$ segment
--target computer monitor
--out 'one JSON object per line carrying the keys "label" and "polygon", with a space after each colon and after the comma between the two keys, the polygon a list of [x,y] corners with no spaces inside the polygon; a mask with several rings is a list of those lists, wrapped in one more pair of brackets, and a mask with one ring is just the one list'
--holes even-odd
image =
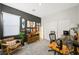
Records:
{"label": "computer monitor", "polygon": [[63,35],[69,35],[69,31],[63,31]]}

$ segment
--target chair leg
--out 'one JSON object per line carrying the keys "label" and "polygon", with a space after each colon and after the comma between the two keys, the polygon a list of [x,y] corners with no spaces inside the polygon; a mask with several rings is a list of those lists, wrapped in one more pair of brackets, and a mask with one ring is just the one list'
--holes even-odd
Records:
{"label": "chair leg", "polygon": [[54,51],[54,55],[56,55],[56,51]]}
{"label": "chair leg", "polygon": [[54,50],[48,50],[49,52]]}

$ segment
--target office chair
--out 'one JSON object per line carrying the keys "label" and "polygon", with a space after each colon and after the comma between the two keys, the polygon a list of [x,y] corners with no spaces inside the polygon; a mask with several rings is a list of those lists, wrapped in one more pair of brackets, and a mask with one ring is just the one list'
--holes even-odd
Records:
{"label": "office chair", "polygon": [[55,31],[51,31],[49,34],[50,42],[51,43],[56,40],[56,36]]}

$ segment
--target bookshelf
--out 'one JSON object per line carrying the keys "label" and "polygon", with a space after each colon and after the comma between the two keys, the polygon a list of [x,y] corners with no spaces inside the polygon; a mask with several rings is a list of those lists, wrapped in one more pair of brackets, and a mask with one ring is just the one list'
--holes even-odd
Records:
{"label": "bookshelf", "polygon": [[21,27],[20,25],[21,29],[20,31],[25,33],[25,40],[27,43],[31,43],[36,41],[39,40],[39,35],[40,23],[38,22],[28,20],[22,19],[21,20],[20,24],[21,22]]}
{"label": "bookshelf", "polygon": [[[27,20],[27,26],[26,30],[27,34],[26,32],[27,39],[27,43],[31,43],[36,41],[39,40],[39,33],[40,23],[39,23],[32,21]],[[38,24],[39,24],[39,25],[38,26]]]}

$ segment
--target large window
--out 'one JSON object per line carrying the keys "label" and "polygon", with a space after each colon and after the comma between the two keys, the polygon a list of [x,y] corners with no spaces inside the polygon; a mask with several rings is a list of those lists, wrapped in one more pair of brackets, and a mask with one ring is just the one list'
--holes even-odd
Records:
{"label": "large window", "polygon": [[19,16],[12,14],[3,12],[3,35],[6,36],[18,35],[20,31],[20,16]]}

